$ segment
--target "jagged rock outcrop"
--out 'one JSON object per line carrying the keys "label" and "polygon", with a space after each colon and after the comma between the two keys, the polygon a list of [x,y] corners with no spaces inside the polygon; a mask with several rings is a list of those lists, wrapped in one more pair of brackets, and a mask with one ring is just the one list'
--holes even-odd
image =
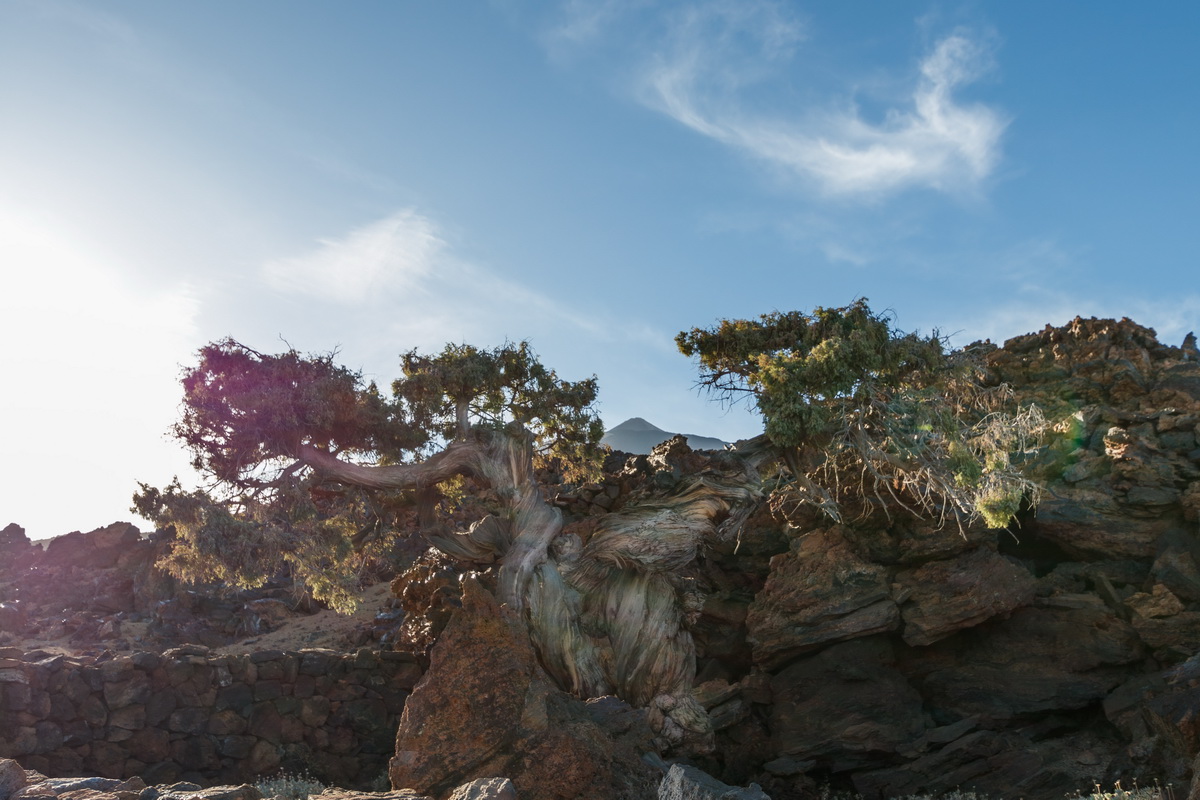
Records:
{"label": "jagged rock outcrop", "polygon": [[[389,770],[392,785],[445,798],[454,787],[471,780],[500,776],[511,778],[521,800],[560,798],[632,799],[646,797],[660,775],[640,758],[650,747],[645,723],[627,728],[623,738],[616,738],[589,714],[587,706],[554,687],[540,668],[522,620],[503,607],[473,579],[463,581],[462,608],[454,614],[433,651],[429,671],[407,700]],[[642,728],[644,739],[640,741],[636,729]]]}
{"label": "jagged rock outcrop", "polygon": [[[1165,709],[1183,691],[1162,672],[1200,650],[1200,366],[1154,340],[1153,332],[1127,321],[1078,320],[995,347],[986,357],[993,380],[1010,382],[1020,402],[1037,402],[1057,426],[1052,442],[1024,458],[1043,474],[1047,490],[1041,505],[1010,531],[942,528],[901,517],[787,527],[759,513],[750,513],[735,534],[710,540],[675,574],[692,581],[685,620],[695,642],[697,669],[693,696],[710,719],[712,746],[692,752],[718,777],[743,783],[752,778],[783,794],[809,791],[819,779],[852,780],[868,797],[960,788],[1049,798],[1120,777],[1186,776],[1200,746],[1183,715]],[[569,513],[566,529],[587,541],[612,511],[626,513],[705,466],[680,440],[654,459],[636,456],[576,497],[561,490],[555,502]],[[1132,691],[1154,675],[1151,689]]]}
{"label": "jagged rock outcrop", "polygon": [[691,766],[675,764],[670,769],[660,785],[656,800],[771,800],[755,783],[748,787],[738,787],[730,786]]}
{"label": "jagged rock outcrop", "polygon": [[1037,582],[1027,569],[987,548],[980,548],[956,558],[932,562],[896,574],[893,584],[893,597],[900,606],[903,623],[902,637],[907,644],[915,646],[928,645],[999,615],[1006,615],[1014,610],[1032,604]]}
{"label": "jagged rock outcrop", "polygon": [[892,596],[890,576],[885,565],[873,563],[857,551],[840,526],[806,533],[794,541],[791,550],[772,559],[770,574],[763,589],[749,608],[747,619],[748,638],[753,647],[754,661],[766,670],[774,670],[801,654],[823,645],[857,637],[895,630],[900,627],[900,612]]}

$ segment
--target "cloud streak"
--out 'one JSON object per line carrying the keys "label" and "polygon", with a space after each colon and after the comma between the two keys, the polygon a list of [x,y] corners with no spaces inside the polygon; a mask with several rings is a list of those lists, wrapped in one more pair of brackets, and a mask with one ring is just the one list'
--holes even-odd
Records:
{"label": "cloud streak", "polygon": [[769,164],[781,167],[828,195],[869,198],[920,187],[951,193],[972,193],[995,169],[1007,120],[1000,112],[984,105],[959,102],[956,92],[977,80],[991,68],[990,51],[984,43],[961,30],[944,37],[933,46],[906,81],[910,89],[875,122],[866,119],[851,98],[835,107],[800,111],[789,117],[746,111],[753,86],[783,74],[805,34],[801,25],[788,19],[780,7],[770,3],[731,4],[718,2],[684,10],[642,73],[639,95],[642,102],[694,131]]}
{"label": "cloud streak", "polygon": [[432,220],[409,209],[356,229],[342,238],[319,240],[317,248],[303,255],[271,260],[263,266],[262,273],[267,284],[278,290],[306,295],[347,305],[358,305],[406,290],[413,291],[432,272],[445,249],[445,244]]}
{"label": "cloud streak", "polygon": [[341,237],[319,240],[315,248],[301,255],[270,260],[261,267],[262,281],[276,290],[321,305],[336,305],[348,310],[386,311],[389,329],[415,345],[436,346],[449,340],[488,340],[562,328],[593,339],[611,338],[611,327],[542,292],[513,281],[497,271],[457,256],[434,220],[411,208],[358,227]]}

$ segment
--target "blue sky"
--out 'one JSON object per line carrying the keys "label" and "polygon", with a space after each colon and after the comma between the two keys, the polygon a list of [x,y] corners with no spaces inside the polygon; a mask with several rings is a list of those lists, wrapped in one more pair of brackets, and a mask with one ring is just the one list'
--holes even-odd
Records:
{"label": "blue sky", "polygon": [[599,377],[602,415],[609,426],[637,414],[664,428],[734,439],[758,432],[751,414],[723,409],[694,391],[695,367],[673,350],[674,333],[720,319],[869,299],[875,309],[892,308],[900,329],[951,332],[955,343],[1006,338],[1081,316],[1130,316],[1175,345],[1200,323],[1198,188],[1200,184],[1200,5],[1185,3],[963,3],[583,2],[204,2],[0,0],[0,375],[0,525],[16,520],[39,538],[125,519],[135,481],[189,480],[185,455],[163,436],[178,410],[178,370],[204,342],[229,335],[260,349],[340,350],[343,361],[386,385],[397,373],[398,353],[460,340],[484,346],[525,338],[564,378]]}

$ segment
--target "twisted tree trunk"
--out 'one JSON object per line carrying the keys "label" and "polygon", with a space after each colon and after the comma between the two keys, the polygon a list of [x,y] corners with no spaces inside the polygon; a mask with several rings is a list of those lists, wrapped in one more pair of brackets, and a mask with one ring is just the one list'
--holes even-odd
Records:
{"label": "twisted tree trunk", "polygon": [[760,496],[757,473],[751,463],[731,459],[722,472],[712,471],[662,501],[605,516],[585,547],[575,535],[562,535],[562,512],[546,503],[533,472],[531,437],[523,428],[514,425],[503,431],[475,428],[426,461],[418,464],[371,467],[349,464],[315,448],[304,447],[300,458],[307,465],[340,482],[375,488],[424,490],[456,475],[470,476],[488,485],[507,506],[503,519],[485,518],[461,533],[438,531],[429,536],[434,545],[452,556],[475,562],[499,561],[497,599],[522,615],[546,672],[565,690],[584,698],[614,693],[641,707],[660,695],[687,696],[695,676],[695,648],[687,626],[678,574],[694,560],[705,539],[720,532],[735,532]]}
{"label": "twisted tree trunk", "polygon": [[549,544],[562,530],[562,513],[545,502],[534,474],[530,436],[522,427],[511,426],[506,432],[475,428],[424,462],[390,466],[364,466],[347,463],[326,452],[307,445],[301,447],[300,459],[309,466],[337,481],[369,488],[396,490],[425,490],[456,476],[470,476],[487,484],[507,505],[507,521],[512,534],[508,543],[487,540],[469,533],[444,535],[433,542],[450,555],[486,562],[491,554],[500,560],[498,599],[518,612],[524,609],[528,585],[537,566],[545,561]]}

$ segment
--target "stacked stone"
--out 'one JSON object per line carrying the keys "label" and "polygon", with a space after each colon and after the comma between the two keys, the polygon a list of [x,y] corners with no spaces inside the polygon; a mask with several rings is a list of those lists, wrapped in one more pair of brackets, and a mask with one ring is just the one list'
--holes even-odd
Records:
{"label": "stacked stone", "polygon": [[250,781],[282,769],[307,772],[323,782],[344,786],[367,785],[384,773],[405,698],[420,677],[420,667],[408,653],[361,651],[350,655],[326,650],[266,651],[242,655],[215,655],[201,646],[184,646],[161,654],[140,652],[99,660],[0,650],[0,757],[17,758],[28,768],[51,775],[95,774],[111,778],[142,777],[152,784],[188,780],[206,784]]}
{"label": "stacked stone", "polygon": [[562,492],[554,498],[554,503],[571,514],[578,516],[594,516],[606,514],[615,509],[618,499],[622,493],[622,488],[616,476],[608,475],[604,481],[591,482],[572,489],[568,492]]}

